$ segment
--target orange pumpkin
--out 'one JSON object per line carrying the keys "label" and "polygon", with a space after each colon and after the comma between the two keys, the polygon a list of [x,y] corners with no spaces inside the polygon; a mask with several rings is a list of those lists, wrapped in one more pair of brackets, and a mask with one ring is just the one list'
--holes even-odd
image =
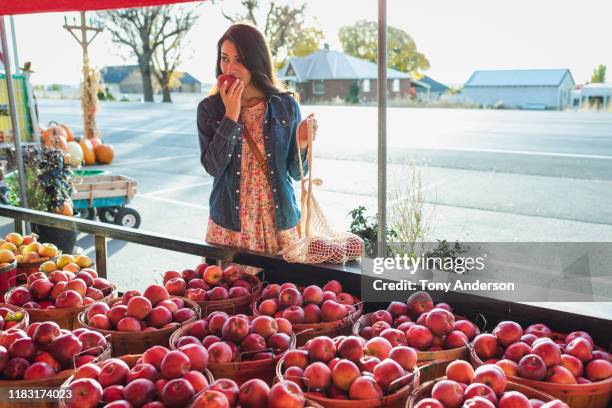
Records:
{"label": "orange pumpkin", "polygon": [[68,153],[68,147],[66,139],[64,136],[51,136],[46,139],[42,141],[44,147],[49,148],[55,148],[60,150],[65,153]]}
{"label": "orange pumpkin", "polygon": [[100,144],[94,148],[95,155],[96,157],[96,161],[101,164],[108,164],[112,163],[114,156],[114,150],[112,145],[106,144]]}
{"label": "orange pumpkin", "polygon": [[96,155],[94,151],[94,148],[90,140],[85,138],[81,138],[80,145],[83,151],[85,165],[92,165],[96,163]]}
{"label": "orange pumpkin", "polygon": [[68,216],[73,216],[74,214],[72,202],[72,200],[68,199],[62,204],[62,206],[55,211],[58,214]]}
{"label": "orange pumpkin", "polygon": [[88,138],[88,139],[91,143],[94,149],[98,146],[102,144],[102,142],[99,138],[95,137],[93,138]]}
{"label": "orange pumpkin", "polygon": [[68,141],[74,141],[74,135],[70,128],[65,124],[61,124],[60,127],[65,130],[67,142]]}

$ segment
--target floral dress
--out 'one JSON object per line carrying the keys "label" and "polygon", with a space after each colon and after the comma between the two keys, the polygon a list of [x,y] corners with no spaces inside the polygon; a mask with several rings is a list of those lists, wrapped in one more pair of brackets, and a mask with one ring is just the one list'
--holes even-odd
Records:
{"label": "floral dress", "polygon": [[[238,247],[250,250],[274,254],[297,240],[298,234],[296,227],[281,231],[277,231],[275,224],[275,207],[267,173],[258,166],[258,162],[243,135],[241,158],[240,213],[241,231],[234,231],[221,227],[209,218],[206,239],[208,243]],[[265,110],[265,100],[253,106],[241,108],[241,118],[244,126],[256,143],[261,153],[265,152],[264,144],[263,129]]]}

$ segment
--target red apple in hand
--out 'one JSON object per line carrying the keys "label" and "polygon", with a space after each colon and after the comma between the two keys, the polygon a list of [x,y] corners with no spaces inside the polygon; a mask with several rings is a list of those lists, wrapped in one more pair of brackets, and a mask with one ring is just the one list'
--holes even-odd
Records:
{"label": "red apple in hand", "polygon": [[237,78],[231,75],[230,75],[223,74],[218,77],[217,89],[218,88],[220,89],[223,83],[226,82],[226,89],[230,89],[229,88]]}

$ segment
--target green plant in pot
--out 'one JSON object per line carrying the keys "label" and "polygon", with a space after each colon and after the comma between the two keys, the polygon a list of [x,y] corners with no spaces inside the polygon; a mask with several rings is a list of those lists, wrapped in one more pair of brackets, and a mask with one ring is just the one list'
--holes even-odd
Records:
{"label": "green plant in pot", "polygon": [[[64,155],[60,150],[53,148],[45,149],[35,146],[29,146],[23,150],[23,157],[25,177],[25,185],[29,208],[41,211],[70,216],[73,216],[71,195],[73,189],[71,183],[72,171],[64,160]],[[39,241],[54,243],[65,253],[69,253],[73,251],[77,233],[73,231],[64,230],[32,223],[32,232],[39,234]],[[9,190],[9,204],[16,206],[21,206],[17,174],[6,177]]]}

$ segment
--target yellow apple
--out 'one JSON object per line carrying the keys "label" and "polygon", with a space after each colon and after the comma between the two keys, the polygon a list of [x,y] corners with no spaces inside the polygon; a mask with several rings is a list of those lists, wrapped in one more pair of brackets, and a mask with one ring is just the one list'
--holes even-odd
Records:
{"label": "yellow apple", "polygon": [[58,249],[55,245],[49,243],[45,243],[41,245],[39,250],[37,251],[39,252],[41,256],[53,258],[59,254],[59,250]]}
{"label": "yellow apple", "polygon": [[39,259],[39,254],[36,252],[30,252],[28,253],[23,255],[23,262],[26,263],[33,263],[38,261]]}
{"label": "yellow apple", "polygon": [[80,267],[75,263],[74,262],[66,265],[62,268],[63,271],[67,271],[71,272],[76,273],[80,271]]}
{"label": "yellow apple", "polygon": [[17,251],[17,247],[14,243],[10,242],[7,241],[0,245],[0,249],[5,250],[3,249],[9,250],[14,253],[18,252]]}
{"label": "yellow apple", "polygon": [[23,244],[23,238],[20,234],[15,232],[11,232],[5,237],[6,241],[12,242],[17,247]]}
{"label": "yellow apple", "polygon": [[75,260],[73,256],[68,254],[61,254],[56,261],[58,268],[63,269],[67,264],[71,263],[75,263]]}
{"label": "yellow apple", "polygon": [[78,255],[75,260],[79,267],[82,268],[88,268],[92,266],[93,264],[93,260],[89,257],[85,255]]}
{"label": "yellow apple", "polygon": [[19,254],[15,256],[15,260],[16,259],[18,263],[22,263],[23,261],[23,255]]}
{"label": "yellow apple", "polygon": [[40,251],[41,246],[42,245],[37,242],[33,242],[29,244],[23,249],[22,254],[25,257],[28,253],[32,253],[34,252],[38,253],[39,249]]}
{"label": "yellow apple", "polygon": [[58,270],[57,265],[52,261],[47,261],[40,265],[40,270],[46,273],[48,273]]}
{"label": "yellow apple", "polygon": [[0,252],[0,263],[10,263],[14,261],[15,260],[15,256],[13,252],[7,249],[1,249]]}

